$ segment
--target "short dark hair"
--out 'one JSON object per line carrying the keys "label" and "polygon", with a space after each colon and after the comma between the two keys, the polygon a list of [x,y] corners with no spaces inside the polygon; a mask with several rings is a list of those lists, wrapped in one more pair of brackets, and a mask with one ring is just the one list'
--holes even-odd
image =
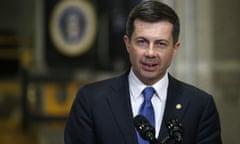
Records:
{"label": "short dark hair", "polygon": [[155,0],[151,0],[143,2],[142,2],[135,6],[131,11],[128,17],[127,23],[126,26],[126,34],[130,39],[134,30],[134,21],[137,19],[144,20],[142,21],[150,22],[167,21],[173,24],[173,29],[172,34],[174,43],[176,43],[178,41],[180,29],[180,24],[178,16],[174,10],[167,5],[159,1]]}

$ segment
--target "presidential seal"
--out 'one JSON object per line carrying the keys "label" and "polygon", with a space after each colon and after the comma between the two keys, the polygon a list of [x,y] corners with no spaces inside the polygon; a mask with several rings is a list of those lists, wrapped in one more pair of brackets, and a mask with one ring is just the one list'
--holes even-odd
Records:
{"label": "presidential seal", "polygon": [[79,56],[83,54],[88,51],[91,47],[95,38],[96,32],[96,15],[95,10],[90,2],[89,2],[85,0],[61,0],[54,8],[51,17],[49,26],[50,34],[51,39],[54,45],[62,54],[73,57],[74,56]]}

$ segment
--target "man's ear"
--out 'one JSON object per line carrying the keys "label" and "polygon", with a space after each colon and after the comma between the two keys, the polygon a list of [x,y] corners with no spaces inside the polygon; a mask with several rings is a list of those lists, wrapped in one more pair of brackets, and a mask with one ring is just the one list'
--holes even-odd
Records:
{"label": "man's ear", "polygon": [[125,46],[128,52],[129,52],[129,45],[130,41],[128,36],[126,35],[125,34],[123,38],[125,45]]}
{"label": "man's ear", "polygon": [[174,54],[175,56],[178,49],[180,46],[180,42],[176,42],[176,44],[174,46]]}

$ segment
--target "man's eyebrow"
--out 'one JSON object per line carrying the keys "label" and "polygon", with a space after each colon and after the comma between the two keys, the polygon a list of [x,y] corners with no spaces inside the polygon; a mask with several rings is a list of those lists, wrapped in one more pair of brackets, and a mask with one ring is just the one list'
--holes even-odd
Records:
{"label": "man's eyebrow", "polygon": [[146,38],[141,36],[140,37],[136,37],[136,40],[141,39],[143,39],[145,41],[150,41]]}
{"label": "man's eyebrow", "polygon": [[164,42],[169,43],[169,41],[165,39],[160,39],[155,41],[156,42]]}

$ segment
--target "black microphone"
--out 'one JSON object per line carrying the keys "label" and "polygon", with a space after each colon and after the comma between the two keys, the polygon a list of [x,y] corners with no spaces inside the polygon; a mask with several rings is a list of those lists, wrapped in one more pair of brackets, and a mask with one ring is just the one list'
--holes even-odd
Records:
{"label": "black microphone", "polygon": [[181,143],[183,139],[183,134],[184,132],[182,124],[181,124],[177,118],[171,118],[173,119],[168,119],[166,123],[169,133],[169,137],[175,141],[175,143]]}
{"label": "black microphone", "polygon": [[134,119],[134,125],[137,130],[142,138],[145,140],[146,140],[153,144],[157,144],[157,141],[155,137],[155,129],[143,115],[137,115]]}

